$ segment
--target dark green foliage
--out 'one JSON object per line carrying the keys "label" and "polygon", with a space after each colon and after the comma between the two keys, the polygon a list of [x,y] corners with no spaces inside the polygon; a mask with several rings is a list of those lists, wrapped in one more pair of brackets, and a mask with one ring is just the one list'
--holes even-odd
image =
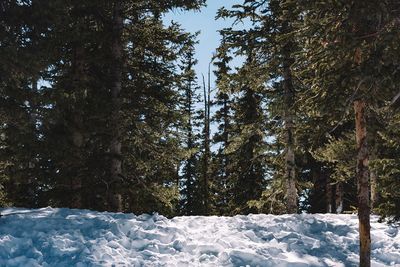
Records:
{"label": "dark green foliage", "polygon": [[[242,73],[236,77],[238,85],[243,87],[243,99],[250,100],[253,96],[260,99],[253,99],[252,107],[257,104],[261,109],[254,113],[258,113],[262,116],[251,123],[258,126],[248,128],[239,134],[242,138],[250,138],[250,135],[259,136],[260,143],[256,145],[257,154],[262,155],[260,159],[260,165],[263,169],[263,187],[264,192],[261,199],[261,193],[255,194],[256,198],[251,202],[253,207],[263,211],[282,213],[282,202],[288,203],[287,182],[291,180],[290,191],[295,191],[296,183],[294,175],[296,162],[292,160],[288,161],[286,157],[288,153],[294,154],[294,144],[296,140],[293,130],[293,120],[295,116],[294,98],[296,85],[290,75],[290,69],[293,59],[295,44],[292,37],[286,28],[290,19],[294,21],[293,14],[289,18],[285,12],[291,9],[290,4],[283,1],[244,1],[242,5],[235,5],[232,10],[222,9],[218,12],[220,17],[236,19],[235,29],[228,28],[221,31],[226,37],[223,42],[229,47],[233,48],[235,55],[240,55],[248,57],[241,71]],[[240,29],[241,20],[252,25],[247,29]],[[297,198],[295,192],[289,194],[292,200]],[[252,189],[259,187],[252,185]],[[253,90],[255,95],[251,96]]]}
{"label": "dark green foliage", "polygon": [[377,173],[378,177],[378,190],[379,198],[375,210],[379,214],[381,214],[384,218],[386,217],[391,221],[400,221],[400,204],[399,185],[400,187],[399,178],[400,165],[399,157],[400,145],[399,126],[399,114],[389,113],[386,119],[386,124],[378,132],[376,142],[380,144],[377,153],[380,156],[371,161],[371,169]]}
{"label": "dark green foliage", "polygon": [[41,6],[31,7],[22,1],[18,4],[13,1],[3,1],[0,5],[0,55],[1,59],[0,70],[0,133],[1,137],[0,154],[1,187],[5,189],[1,194],[3,204],[11,204],[15,203],[32,207],[37,205],[39,201],[37,196],[40,192],[40,170],[38,164],[40,156],[37,152],[40,146],[39,133],[37,125],[40,115],[40,93],[38,89],[38,83],[40,76],[40,72],[47,62],[48,57],[44,51],[43,37],[47,32],[48,21],[44,20],[39,26],[32,22],[38,18]]}
{"label": "dark green foliage", "polygon": [[181,99],[182,105],[182,114],[184,114],[182,125],[183,148],[185,151],[183,160],[181,164],[181,173],[179,179],[180,194],[179,213],[186,215],[198,215],[203,213],[204,209],[201,170],[201,159],[200,151],[201,149],[199,129],[202,115],[196,106],[200,103],[200,96],[198,92],[199,88],[196,75],[194,68],[198,61],[194,58],[194,42],[189,42],[185,48],[184,56],[181,62],[182,78],[180,86],[182,93]]}
{"label": "dark green foliage", "polygon": [[217,124],[218,131],[213,135],[213,144],[219,146],[213,157],[212,170],[211,192],[213,205],[213,213],[221,215],[225,215],[230,213],[229,201],[232,199],[232,180],[231,174],[234,168],[231,162],[231,155],[227,152],[227,148],[230,146],[233,127],[233,118],[232,82],[229,75],[231,70],[229,64],[232,59],[228,54],[228,47],[223,43],[222,43],[214,60],[214,64],[217,68],[214,74],[216,75],[216,84],[217,90],[213,105],[218,108],[213,117],[213,122]]}
{"label": "dark green foliage", "polygon": [[[1,114],[8,114],[1,117],[1,186],[7,194],[1,202],[30,207],[48,205],[100,209],[110,209],[110,195],[118,197],[124,211],[146,212],[157,211],[173,215],[178,200],[177,179],[178,163],[180,159],[179,135],[174,131],[181,115],[178,111],[179,99],[177,89],[181,77],[175,66],[183,52],[182,47],[193,37],[182,31],[178,25],[164,26],[160,14],[174,8],[192,9],[200,7],[205,1],[122,1],[123,17],[125,24],[120,37],[123,57],[123,69],[117,72],[122,78],[120,85],[122,91],[117,95],[118,107],[110,99],[115,81],[115,53],[113,45],[116,37],[113,22],[115,18],[115,1],[53,1],[49,2],[31,1],[24,2],[8,1],[1,4],[1,32],[0,52],[2,56],[1,73]],[[111,179],[110,162],[117,157],[122,163],[122,171],[119,177]],[[109,145],[117,132],[122,134],[118,136],[122,151],[120,155],[111,154]]]}
{"label": "dark green foliage", "polygon": [[227,152],[231,158],[229,163],[233,169],[231,173],[232,185],[232,192],[233,198],[230,204],[234,213],[254,213],[258,211],[249,207],[249,201],[259,199],[264,188],[265,180],[265,170],[263,153],[264,143],[264,135],[262,130],[263,122],[262,111],[260,110],[261,96],[248,87],[244,86],[241,90],[244,95],[236,101],[234,112],[234,120],[238,123],[233,130],[231,142],[227,148]]}
{"label": "dark green foliage", "polygon": [[[262,212],[280,214],[290,212],[353,212],[357,207],[357,152],[355,148],[353,103],[361,100],[366,104],[367,138],[370,168],[372,212],[394,220],[400,219],[399,146],[399,118],[397,106],[389,103],[398,92],[400,54],[399,13],[399,1],[351,0],[318,1],[304,0],[239,1],[231,8],[220,8],[217,18],[234,20],[232,26],[221,30],[221,43],[212,61],[215,67],[216,89],[204,79],[204,101],[194,68],[196,64],[195,49],[197,34],[188,34],[175,22],[166,27],[162,15],[173,9],[197,9],[206,3],[202,0],[80,1],[7,1],[0,2],[0,205],[35,207],[50,205],[54,206],[143,213],[157,211],[167,215],[230,215]],[[236,57],[242,59],[241,65],[234,67]]]}
{"label": "dark green foliage", "polygon": [[[265,122],[263,114],[263,85],[258,72],[257,60],[250,39],[248,49],[243,49],[243,43],[235,42],[241,37],[246,36],[246,32],[237,32],[226,29],[222,32],[224,41],[219,49],[219,60],[216,64],[218,68],[217,77],[218,92],[217,97],[217,104],[221,106],[220,110],[216,113],[215,119],[219,124],[219,131],[215,137],[215,141],[221,144],[216,155],[215,163],[219,171],[215,173],[213,186],[218,189],[214,199],[216,207],[224,207],[220,212],[224,214],[243,214],[259,212],[254,206],[250,206],[251,201],[259,199],[266,183],[266,170],[264,153],[266,148],[265,133]],[[229,53],[236,52],[247,58],[245,64],[235,72],[230,73],[227,64],[229,60]]]}
{"label": "dark green foliage", "polygon": [[[345,198],[348,202],[346,210],[351,210],[351,206],[356,206],[355,195],[356,189],[353,182],[355,170],[355,156],[353,131],[351,106],[354,100],[363,99],[368,105],[367,129],[369,133],[368,140],[370,148],[370,160],[372,164],[385,156],[379,148],[383,144],[377,135],[377,131],[386,127],[381,123],[388,119],[382,114],[382,109],[395,94],[397,83],[397,63],[399,58],[398,49],[394,44],[398,38],[398,27],[395,26],[398,7],[398,3],[391,1],[383,3],[375,1],[341,1],[325,2],[305,1],[301,7],[306,15],[303,24],[299,26],[298,36],[304,40],[304,53],[299,57],[298,66],[298,74],[303,83],[309,87],[301,96],[302,100],[301,105],[307,112],[308,117],[317,120],[324,121],[325,136],[332,136],[324,141],[315,149],[317,158],[329,166],[333,183],[344,182]],[[382,174],[381,170],[371,168],[371,172],[378,178],[378,185]]]}

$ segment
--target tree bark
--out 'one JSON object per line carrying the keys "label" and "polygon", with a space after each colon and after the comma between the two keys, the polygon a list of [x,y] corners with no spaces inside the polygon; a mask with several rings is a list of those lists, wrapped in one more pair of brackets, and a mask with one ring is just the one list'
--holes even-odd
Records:
{"label": "tree bark", "polygon": [[[370,179],[371,193],[370,198],[371,196],[371,209],[372,211],[376,208],[378,207],[379,198],[378,183],[378,178],[376,172],[372,170],[370,170]],[[376,159],[376,155],[377,145],[375,144],[370,156],[371,160],[375,160]],[[374,133],[374,138],[376,135],[376,133]]]}
{"label": "tree bark", "polygon": [[[68,111],[69,115],[71,136],[73,147],[73,152],[74,158],[70,159],[73,161],[73,165],[69,167],[73,170],[70,170],[71,174],[70,181],[71,198],[70,199],[70,207],[78,209],[82,207],[82,197],[81,193],[82,185],[81,175],[82,165],[82,155],[81,151],[84,141],[84,135],[82,131],[83,127],[83,119],[81,110],[78,107],[80,102],[75,102],[72,109]],[[73,69],[72,91],[77,95],[78,101],[83,97],[82,85],[86,80],[85,65],[83,57],[84,57],[84,49],[79,43],[74,46]]]}
{"label": "tree bark", "polygon": [[336,184],[335,193],[335,206],[336,212],[337,214],[341,214],[343,211],[343,183],[339,182]]}
{"label": "tree bark", "polygon": [[[291,67],[293,60],[291,57],[291,52],[293,44],[289,41],[283,48],[283,73],[284,103],[285,101],[284,109],[285,109],[284,113],[286,147],[285,164],[286,195],[287,207],[287,213],[297,213],[298,206],[297,205],[296,173],[295,168],[294,139],[294,116],[293,112],[294,98],[295,93],[293,84]],[[285,22],[284,28],[287,30],[288,25]]]}
{"label": "tree bark", "polygon": [[122,198],[120,194],[116,193],[115,186],[121,179],[122,171],[122,157],[121,150],[122,146],[121,137],[122,137],[121,130],[122,121],[121,112],[121,100],[120,95],[122,87],[122,81],[123,61],[122,57],[123,51],[122,35],[123,25],[123,15],[122,1],[115,1],[114,3],[112,27],[112,42],[111,46],[112,64],[112,69],[111,73],[112,77],[111,98],[112,107],[111,118],[111,123],[110,123],[112,135],[109,149],[111,157],[110,162],[110,186],[108,194],[108,204],[111,209],[115,211],[122,211]]}
{"label": "tree bark", "polygon": [[370,232],[370,213],[369,176],[368,161],[369,159],[367,141],[366,116],[365,112],[366,104],[364,100],[354,100],[355,120],[356,131],[357,153],[357,173],[356,175],[358,183],[358,210],[360,247],[360,267],[370,267],[370,247],[371,243]]}
{"label": "tree bark", "polygon": [[333,209],[332,204],[333,194],[331,181],[330,177],[327,177],[326,180],[326,189],[325,187],[326,193],[326,212],[328,213],[332,213]]}
{"label": "tree bark", "polygon": [[378,187],[378,179],[376,173],[373,171],[371,171],[370,174],[371,192],[371,210],[372,210],[378,207],[379,196]]}

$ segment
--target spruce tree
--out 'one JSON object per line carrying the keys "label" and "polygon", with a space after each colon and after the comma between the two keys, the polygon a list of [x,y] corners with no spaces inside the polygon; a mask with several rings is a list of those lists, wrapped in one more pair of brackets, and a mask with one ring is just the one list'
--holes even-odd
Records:
{"label": "spruce tree", "polygon": [[[13,114],[20,113],[26,134],[17,140],[19,128],[13,126],[6,118],[1,122],[2,140],[2,177],[8,180],[5,191],[16,191],[14,187],[21,188],[20,196],[29,196],[28,191],[32,192],[30,200],[13,200],[17,205],[32,206],[46,205],[143,212],[157,210],[170,214],[174,212],[178,194],[176,184],[179,155],[179,136],[174,130],[179,119],[178,104],[178,85],[180,77],[176,65],[182,53],[181,46],[193,37],[183,32],[177,23],[165,28],[161,15],[174,8],[186,9],[199,8],[205,1],[97,1],[66,2],[62,1],[42,2],[36,1],[18,2],[10,1],[2,4],[1,54],[4,61],[1,78],[1,99],[11,104],[1,112]],[[24,179],[22,184],[12,166],[28,166],[22,170]],[[23,67],[22,62],[32,62],[29,72]],[[12,65],[21,67],[16,71],[10,69]],[[32,93],[15,97],[19,92]],[[12,154],[14,162],[5,159]],[[18,146],[22,149],[17,153],[24,157],[16,156]],[[17,91],[14,84],[20,84]],[[8,99],[16,99],[14,104]],[[31,156],[24,149],[31,151]]]}
{"label": "spruce tree", "polygon": [[35,1],[5,1],[0,4],[0,55],[1,59],[0,74],[0,133],[1,137],[0,154],[0,186],[4,203],[31,207],[38,206],[43,188],[41,170],[39,164],[41,157],[39,150],[41,146],[38,125],[41,115],[40,111],[42,107],[40,87],[39,82],[48,63],[48,53],[44,52],[46,36],[50,33],[51,19],[39,15],[42,8],[49,8],[48,3],[39,3]]}
{"label": "spruce tree", "polygon": [[210,208],[210,197],[209,193],[210,179],[210,170],[211,148],[211,87],[211,78],[210,67],[211,63],[209,63],[207,79],[207,87],[206,82],[204,75],[202,76],[203,80],[203,84],[204,108],[203,112],[204,116],[203,135],[203,149],[204,147],[202,158],[203,163],[202,170],[202,176],[203,176],[201,189],[202,193],[201,201],[203,205],[203,215],[208,215]]}
{"label": "spruce tree", "polygon": [[[285,131],[277,131],[277,136],[270,136],[271,139],[279,138],[278,142],[282,142],[286,148],[281,154],[285,159],[273,167],[284,169],[282,170],[275,169],[276,173],[280,173],[274,179],[283,179],[285,182],[273,182],[274,186],[285,187],[285,192],[286,212],[292,213],[297,211],[297,190],[295,152],[295,131],[294,127],[295,117],[295,98],[296,84],[292,76],[292,66],[294,62],[294,56],[297,49],[294,37],[291,33],[292,31],[292,24],[297,22],[297,12],[293,7],[294,3],[286,1],[272,1],[268,2],[264,1],[260,2],[256,1],[244,1],[242,5],[235,5],[232,10],[221,9],[218,16],[234,18],[238,21],[249,21],[252,23],[249,30],[238,30],[226,29],[227,32],[231,32],[231,42],[243,51],[247,49],[249,40],[253,41],[255,59],[254,69],[259,73],[265,71],[259,78],[264,78],[264,81],[259,81],[264,87],[264,95],[268,94],[276,100],[267,102],[266,108],[274,111],[274,117],[271,112],[267,114],[269,122],[279,118],[280,126],[284,125]],[[271,156],[276,157],[275,152],[271,152]],[[265,192],[264,197],[267,193],[269,189]],[[261,201],[258,206],[262,205]],[[284,140],[280,138],[284,136]]]}
{"label": "spruce tree", "polygon": [[397,59],[392,55],[396,48],[392,45],[398,37],[397,30],[395,26],[397,3],[393,2],[386,2],[381,4],[375,1],[353,1],[313,2],[305,1],[301,7],[305,15],[304,23],[299,30],[308,40],[304,47],[305,58],[308,68],[312,68],[314,75],[311,79],[310,87],[314,94],[316,101],[327,97],[344,106],[343,114],[352,104],[355,116],[354,122],[356,132],[357,156],[355,160],[357,169],[356,175],[358,184],[358,205],[360,228],[360,266],[370,266],[370,225],[369,221],[370,205],[369,170],[368,163],[369,149],[367,145],[367,123],[368,109],[382,105],[383,101],[392,97],[394,84],[392,79],[387,79],[389,73],[395,69]]}
{"label": "spruce tree", "polygon": [[218,131],[213,135],[213,144],[218,146],[218,148],[214,155],[213,159],[211,181],[211,190],[213,197],[213,209],[216,214],[223,215],[229,214],[229,209],[228,205],[232,195],[231,187],[232,183],[231,178],[232,168],[230,156],[227,152],[227,150],[230,144],[233,125],[232,110],[233,101],[232,98],[232,82],[229,75],[231,70],[229,64],[232,58],[229,54],[229,49],[224,42],[224,38],[222,35],[222,41],[214,60],[214,65],[218,68],[214,71],[216,78],[216,87],[217,91],[214,99],[213,106],[219,108],[215,112],[212,121],[217,124]]}
{"label": "spruce tree", "polygon": [[[251,202],[260,198],[262,192],[265,187],[265,159],[263,154],[266,147],[264,127],[265,127],[262,104],[263,98],[263,84],[257,72],[257,63],[251,38],[248,42],[247,49],[242,49],[240,53],[247,58],[245,64],[234,73],[227,75],[224,79],[230,79],[230,84],[232,92],[232,103],[230,104],[232,111],[232,119],[236,123],[227,127],[227,145],[222,152],[229,161],[226,167],[229,175],[226,185],[228,187],[226,193],[229,198],[229,208],[231,214],[246,214],[252,212],[258,212],[257,208],[251,205]],[[236,33],[228,32],[224,32],[227,38],[235,38]],[[230,111],[226,110],[227,116],[229,116]],[[236,49],[234,45],[228,49]],[[220,49],[227,49],[223,45]]]}
{"label": "spruce tree", "polygon": [[197,215],[203,212],[202,197],[203,199],[200,169],[201,164],[200,159],[199,126],[200,128],[199,114],[197,108],[200,102],[199,87],[194,67],[198,63],[194,57],[195,51],[194,42],[189,41],[186,47],[181,62],[180,67],[182,71],[182,77],[180,85],[182,93],[182,112],[184,115],[182,124],[183,148],[185,151],[181,167],[182,169],[179,182],[181,202],[179,206],[179,213],[186,215]]}

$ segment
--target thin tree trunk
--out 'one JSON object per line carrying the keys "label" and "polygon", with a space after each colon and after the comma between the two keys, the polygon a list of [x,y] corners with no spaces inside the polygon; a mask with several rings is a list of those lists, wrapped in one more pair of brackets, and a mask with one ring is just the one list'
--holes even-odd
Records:
{"label": "thin tree trunk", "polygon": [[122,119],[121,116],[121,102],[120,95],[122,87],[122,78],[123,64],[122,60],[123,46],[122,40],[123,18],[122,14],[123,12],[121,1],[115,1],[113,13],[113,23],[112,27],[113,35],[111,51],[113,60],[112,77],[113,81],[111,89],[112,112],[111,115],[111,126],[112,136],[110,144],[110,153],[111,157],[110,168],[110,190],[108,198],[110,209],[117,211],[122,211],[122,196],[115,191],[115,184],[119,181],[122,174],[122,158],[121,149],[122,145],[121,140],[122,135],[121,130]]}
{"label": "thin tree trunk", "polygon": [[[75,104],[74,109],[70,110],[71,114],[70,115],[71,125],[70,129],[72,137],[72,141],[74,148],[74,158],[70,160],[74,161],[73,162],[73,166],[69,166],[74,170],[71,170],[72,174],[70,182],[70,189],[72,194],[70,202],[70,208],[82,208],[82,194],[81,196],[82,183],[80,174],[82,167],[81,163],[82,159],[81,148],[83,145],[84,140],[84,136],[82,132],[83,124],[83,120],[82,116],[81,111],[76,109],[77,105]],[[78,44],[76,44],[73,61],[73,90],[82,98],[82,84],[86,79],[85,68],[84,59],[83,61],[84,53],[84,49]]]}
{"label": "thin tree trunk", "polygon": [[211,117],[210,113],[211,103],[211,63],[212,61],[209,62],[208,71],[208,84],[207,105],[207,151],[208,155],[207,160],[208,164],[207,171],[207,177],[205,187],[205,214],[209,216],[210,210],[209,187],[210,173],[209,175],[210,168],[209,164],[211,156],[210,145],[210,137],[211,133],[210,124]]}
{"label": "thin tree trunk", "polygon": [[210,134],[209,115],[210,107],[209,109],[210,102],[209,104],[210,95],[209,97],[210,90],[210,86],[208,83],[208,90],[207,90],[204,77],[203,75],[204,102],[204,116],[205,130],[204,135],[205,133],[204,147],[205,151],[204,152],[204,159],[203,182],[203,190],[204,194],[203,198],[204,204],[204,215],[207,215],[209,211],[209,203],[208,199],[209,195],[208,192],[209,176],[208,178],[209,172],[209,162],[210,146],[209,142]]}
{"label": "thin tree trunk", "polygon": [[[326,199],[323,198],[327,196],[326,195],[325,192],[327,175],[323,172],[321,167],[318,163],[314,162],[312,165],[311,171],[311,175],[313,184],[313,186],[310,205],[310,213],[319,213],[326,212]],[[324,199],[324,201],[320,200]]]}
{"label": "thin tree trunk", "polygon": [[[371,209],[372,211],[376,208],[378,207],[379,198],[378,183],[378,178],[376,172],[372,170],[370,170],[370,177],[371,195]],[[375,143],[374,148],[371,154],[371,160],[375,160],[376,158],[376,149],[377,151],[376,145]],[[376,134],[375,132],[374,137]]]}
{"label": "thin tree trunk", "polygon": [[370,217],[369,188],[368,149],[366,137],[367,137],[366,120],[366,116],[365,112],[366,104],[364,100],[356,100],[354,103],[357,147],[357,175],[356,175],[358,183],[358,212],[359,224],[360,246],[360,267],[370,267],[370,245],[371,241],[370,234]]}
{"label": "thin tree trunk", "polygon": [[[83,144],[83,135],[81,131],[76,127],[71,127],[72,133],[73,143],[76,155],[74,160],[78,161],[76,162],[78,166],[74,166],[75,170],[72,170],[72,171],[74,175],[70,178],[71,180],[71,190],[72,194],[71,199],[71,208],[78,208],[76,209],[82,208],[82,182],[80,173],[81,173],[82,166],[77,162],[81,160],[81,157],[82,159],[80,151]],[[74,123],[80,123],[80,119],[78,115],[75,115],[74,118],[75,119]]]}
{"label": "thin tree trunk", "polygon": [[[230,170],[229,165],[230,163],[228,155],[224,152],[223,155],[223,169],[224,167],[223,176],[223,188],[224,192],[222,192],[223,196],[223,200],[222,202],[225,208],[227,206],[229,202],[228,187],[228,181],[230,178]],[[229,112],[228,102],[229,100],[228,95],[225,95],[223,112],[224,112],[223,118],[224,120],[224,129],[223,138],[224,150],[226,151],[229,145]],[[220,215],[225,215],[226,213],[226,208],[223,210]]]}
{"label": "thin tree trunk", "polygon": [[343,211],[343,183],[339,182],[336,184],[335,193],[335,206],[336,212],[337,214],[341,214]]}
{"label": "thin tree trunk", "polygon": [[[370,198],[371,212],[373,213],[376,208],[378,207],[379,197],[378,182],[378,178],[377,174],[374,169],[369,169],[370,175]],[[377,138],[378,133],[376,132],[378,131],[376,127],[374,127],[370,132],[370,145],[369,143],[370,149],[370,154],[369,158],[372,162],[376,160],[377,158],[378,151]],[[373,122],[374,125],[379,125],[379,122],[378,122],[376,117],[373,117],[374,121]]]}
{"label": "thin tree trunk", "polygon": [[[286,136],[286,144],[285,167],[286,192],[287,210],[288,213],[297,213],[298,206],[297,205],[296,173],[295,168],[294,139],[294,116],[293,112],[294,98],[295,91],[294,91],[291,68],[293,61],[291,57],[292,43],[288,42],[283,48],[283,82],[285,101],[285,105],[284,107],[285,111],[284,117]],[[286,31],[288,27],[287,22],[283,25]]]}
{"label": "thin tree trunk", "polygon": [[333,209],[332,204],[333,194],[331,180],[329,176],[326,179],[326,186],[325,190],[326,202],[326,212],[328,213],[332,213]]}
{"label": "thin tree trunk", "polygon": [[378,184],[378,179],[376,173],[373,171],[371,171],[370,174],[371,192],[371,210],[376,209],[378,206],[379,197]]}

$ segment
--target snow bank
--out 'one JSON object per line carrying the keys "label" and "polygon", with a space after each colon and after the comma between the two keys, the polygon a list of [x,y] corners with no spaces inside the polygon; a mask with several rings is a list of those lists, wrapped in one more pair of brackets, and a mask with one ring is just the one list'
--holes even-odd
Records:
{"label": "snow bank", "polygon": [[[102,213],[85,210],[77,210],[44,208],[36,210],[16,209],[5,209],[0,212],[7,215],[0,218],[0,266],[147,266],[274,266],[358,266],[358,248],[357,217],[353,215],[285,215],[281,216],[257,215],[226,217],[179,217],[168,219],[157,214],[136,216],[131,214]],[[378,218],[372,217],[372,250],[373,266],[400,266],[400,235],[397,228],[376,222]]]}

